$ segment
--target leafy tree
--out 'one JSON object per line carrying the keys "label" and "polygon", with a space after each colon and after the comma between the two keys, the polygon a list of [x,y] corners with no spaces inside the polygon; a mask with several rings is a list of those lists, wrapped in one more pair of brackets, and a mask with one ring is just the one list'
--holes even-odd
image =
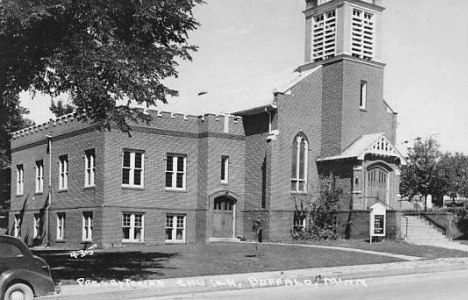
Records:
{"label": "leafy tree", "polygon": [[49,108],[52,113],[54,113],[55,116],[58,117],[65,115],[66,115],[75,111],[75,107],[71,104],[68,103],[64,104],[63,100],[59,99],[56,104],[54,101],[51,101],[51,105]]}
{"label": "leafy tree", "polygon": [[437,166],[437,168],[444,178],[447,183],[447,195],[454,199],[459,195],[466,197],[468,197],[468,156],[461,153],[457,153],[453,154],[447,152],[441,159]]}
{"label": "leafy tree", "polygon": [[78,114],[82,115],[100,125],[110,127],[114,122],[123,130],[130,131],[129,120],[146,120],[147,116],[130,106],[131,104],[156,105],[158,101],[167,103],[167,96],[176,96],[178,92],[168,87],[162,82],[166,77],[177,76],[177,59],[191,59],[191,54],[197,47],[188,44],[188,33],[199,26],[192,14],[193,7],[203,0],[54,0],[1,0],[0,5],[0,101],[18,101],[17,96],[21,90],[39,91],[53,97],[66,93],[70,96]]}
{"label": "leafy tree", "polygon": [[424,141],[419,140],[416,141],[413,148],[411,148],[408,154],[408,165],[402,168],[400,187],[400,193],[404,196],[408,196],[411,198],[419,193],[426,198],[428,194],[435,195],[442,195],[446,193],[448,186],[447,180],[441,173],[440,169],[436,168],[437,165],[442,156],[441,152],[439,150],[439,144],[434,138],[430,138]]}
{"label": "leafy tree", "polygon": [[10,133],[35,124],[32,121],[24,117],[28,112],[27,110],[19,106],[16,101],[4,101],[0,103],[0,207],[5,207],[7,201],[10,197],[10,160],[11,156],[10,147]]}

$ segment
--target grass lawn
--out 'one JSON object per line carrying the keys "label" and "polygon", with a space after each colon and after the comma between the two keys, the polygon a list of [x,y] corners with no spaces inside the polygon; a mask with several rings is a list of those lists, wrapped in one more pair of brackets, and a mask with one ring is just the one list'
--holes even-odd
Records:
{"label": "grass lawn", "polygon": [[[429,259],[452,257],[468,257],[468,252],[422,245],[413,245],[402,242],[391,241],[375,242],[371,244],[369,242],[361,240],[342,240],[334,242],[309,242],[309,244],[328,246],[334,246],[367,250],[397,254],[422,257]],[[468,243],[464,244],[468,245]]]}
{"label": "grass lawn", "polygon": [[[217,243],[215,244],[190,244],[128,247],[120,249],[96,250],[93,255],[88,255],[84,257],[72,258],[69,251],[57,250],[50,250],[34,251],[36,255],[45,258],[50,265],[53,278],[63,284],[75,284],[78,278],[82,278],[100,281],[129,279],[134,280],[141,280],[210,275],[242,273],[324,267],[396,262],[401,260],[389,257],[336,250],[300,247],[285,245],[275,245],[259,244],[257,252],[254,244],[232,243]],[[424,257],[429,259],[447,257],[468,257],[468,252],[459,251],[427,246],[419,246],[389,241],[370,244],[364,241],[349,240],[327,243],[313,243],[317,245],[323,245],[345,247]]]}
{"label": "grass lawn", "polygon": [[99,281],[116,279],[121,280],[127,279],[140,280],[209,275],[242,273],[335,266],[395,262],[400,260],[395,258],[373,255],[323,249],[319,249],[291,246],[260,244],[257,252],[254,244],[228,243],[217,243],[215,244],[203,244],[148,246],[130,248],[106,250],[96,250],[94,254],[80,258],[71,258],[68,251],[49,250],[35,251],[36,255],[46,259],[51,268],[52,275],[55,280],[64,284],[76,284],[77,278],[82,278]]}

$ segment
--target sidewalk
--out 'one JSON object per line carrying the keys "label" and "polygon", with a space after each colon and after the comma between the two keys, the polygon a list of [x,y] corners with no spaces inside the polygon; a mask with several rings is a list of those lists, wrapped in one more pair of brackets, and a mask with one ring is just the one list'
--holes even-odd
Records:
{"label": "sidewalk", "polygon": [[96,300],[111,299],[115,300],[162,296],[237,289],[244,289],[276,286],[301,285],[354,284],[365,283],[365,278],[381,277],[397,275],[440,272],[458,270],[468,270],[468,258],[444,258],[432,260],[412,260],[394,263],[348,266],[281,271],[225,275],[193,277],[156,280],[134,281],[129,280],[119,281],[94,282],[90,279],[80,279],[80,284],[62,286],[62,293],[59,295],[37,298],[43,300],[60,300],[81,300],[85,298]]}

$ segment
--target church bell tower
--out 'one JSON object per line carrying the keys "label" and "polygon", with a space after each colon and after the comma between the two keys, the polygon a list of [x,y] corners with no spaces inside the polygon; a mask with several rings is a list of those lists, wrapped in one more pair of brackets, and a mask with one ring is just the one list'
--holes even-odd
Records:
{"label": "church bell tower", "polygon": [[306,0],[306,9],[304,12],[306,19],[305,60],[305,64],[299,69],[308,69],[309,64],[314,66],[334,57],[339,56],[348,56],[363,60],[381,62],[381,47],[380,43],[381,27],[381,15],[384,9],[381,5],[382,0]]}

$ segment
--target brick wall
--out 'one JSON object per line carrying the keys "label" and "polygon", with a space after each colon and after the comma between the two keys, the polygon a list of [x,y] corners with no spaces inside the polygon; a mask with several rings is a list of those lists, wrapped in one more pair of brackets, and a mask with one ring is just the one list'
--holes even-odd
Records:
{"label": "brick wall", "polygon": [[[369,228],[370,210],[342,210],[337,215],[337,223],[339,226],[337,229],[337,233],[341,234],[344,238],[361,239],[369,239]],[[399,238],[400,234],[400,227],[401,213],[397,211],[387,210],[386,215],[386,234],[385,238],[393,240]]]}

